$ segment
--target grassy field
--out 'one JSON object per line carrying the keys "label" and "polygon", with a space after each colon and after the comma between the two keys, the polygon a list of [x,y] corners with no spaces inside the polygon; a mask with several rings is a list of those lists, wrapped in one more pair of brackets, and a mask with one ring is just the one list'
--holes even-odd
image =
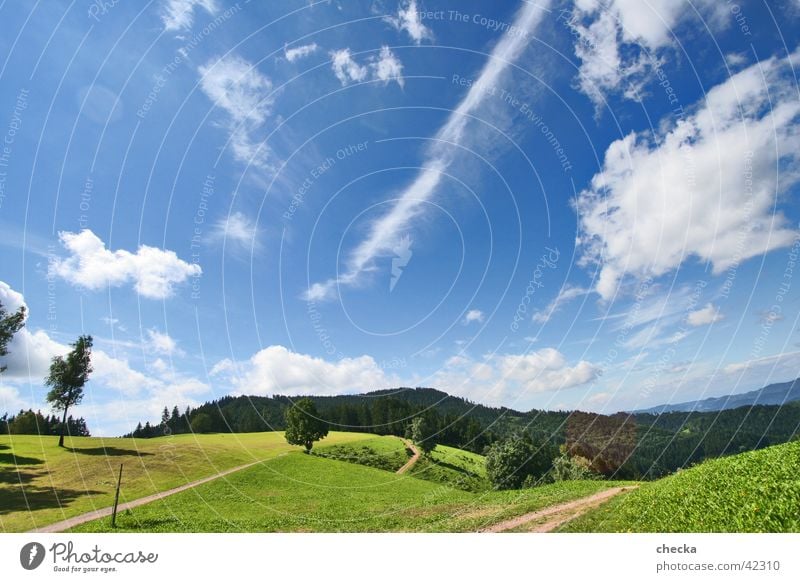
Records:
{"label": "grassy field", "polygon": [[401,468],[410,459],[410,453],[401,439],[394,436],[376,436],[351,443],[345,443],[337,445],[321,444],[313,449],[314,454],[327,458],[350,462],[394,472]]}
{"label": "grassy field", "polygon": [[[474,531],[495,522],[557,503],[589,495],[618,483],[607,481],[566,482],[521,491],[472,493],[416,478],[347,462],[293,452],[259,465],[121,514],[118,518],[116,531],[139,532],[295,532]],[[103,519],[80,526],[72,531],[85,532],[110,531],[109,519]]]}
{"label": "grassy field", "polygon": [[643,485],[637,490],[617,498],[564,526],[561,531],[582,532],[800,532],[800,440],[760,450],[709,461],[660,480]]}
{"label": "grassy field", "polygon": [[[424,455],[409,469],[409,474],[417,478],[473,492],[486,491],[492,488],[485,474],[485,458],[478,454],[442,445],[438,445],[428,456]],[[382,436],[355,442],[331,446],[319,446],[314,449],[316,454],[327,458],[350,462],[394,472],[404,465],[410,457],[411,453],[400,438],[393,436]]]}
{"label": "grassy field", "polygon": [[[96,509],[111,506],[120,463],[124,464],[121,503],[185,484],[223,470],[259,460],[270,459],[296,448],[286,444],[282,433],[266,433],[245,434],[181,435],[151,439],[90,438],[86,437],[66,438],[66,448],[57,448],[57,438],[22,435],[0,436],[0,531],[9,532],[25,531]],[[360,433],[332,433],[322,442],[333,444],[362,440],[371,436]]]}
{"label": "grassy field", "polygon": [[409,473],[415,477],[451,486],[455,488],[476,492],[491,490],[491,485],[486,477],[485,466],[485,457],[474,453],[442,445],[438,445],[428,456],[423,456],[411,469]]}

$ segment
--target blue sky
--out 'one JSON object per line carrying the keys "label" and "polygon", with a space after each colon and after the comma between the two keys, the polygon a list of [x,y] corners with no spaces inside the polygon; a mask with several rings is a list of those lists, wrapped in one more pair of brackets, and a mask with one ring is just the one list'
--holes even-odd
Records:
{"label": "blue sky", "polygon": [[0,409],[45,408],[43,381],[50,359],[83,332],[95,336],[95,371],[78,410],[95,434],[119,434],[177,404],[183,408],[227,394],[336,394],[399,386],[432,386],[484,403],[518,408],[579,409],[610,412],[741,391],[800,376],[798,226],[800,97],[797,80],[800,4],[793,2],[658,1],[468,2],[390,0],[358,2],[155,0],[150,2],[2,3],[0,49],[0,301],[7,307],[28,306],[27,326],[13,341],[0,382]]}

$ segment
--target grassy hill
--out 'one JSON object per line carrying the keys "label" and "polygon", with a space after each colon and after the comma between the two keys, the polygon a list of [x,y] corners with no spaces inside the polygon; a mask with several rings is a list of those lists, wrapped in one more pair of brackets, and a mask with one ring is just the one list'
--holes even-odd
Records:
{"label": "grassy hill", "polygon": [[655,482],[644,484],[637,490],[617,498],[564,526],[562,531],[583,532],[800,532],[800,440],[789,443],[706,462]]}
{"label": "grassy hill", "polygon": [[[421,457],[408,473],[417,478],[473,492],[490,490],[491,486],[485,474],[485,457],[471,452],[439,444],[430,455]],[[381,436],[363,440],[335,445],[322,445],[314,449],[314,454],[327,458],[339,460],[391,471],[396,471],[406,463],[411,456],[411,451],[407,449],[402,439],[392,436]]]}
{"label": "grassy hill", "polygon": [[[520,491],[472,493],[410,476],[295,451],[245,470],[121,514],[118,518],[116,531],[127,532],[443,532],[475,531],[492,523],[558,503],[585,496],[618,483],[607,481],[586,481],[566,482]],[[75,528],[76,532],[110,532],[109,519],[100,519]]]}
{"label": "grassy hill", "polygon": [[[256,433],[252,434],[180,435],[155,439],[130,439],[77,437],[65,439],[66,448],[59,448],[55,436],[0,435],[0,531],[7,532],[25,531],[112,504],[120,462],[124,464],[121,502],[128,501],[182,485],[227,469],[258,460],[270,459],[294,449],[285,442],[282,433]],[[364,433],[331,433],[325,442],[333,444],[365,439]]]}

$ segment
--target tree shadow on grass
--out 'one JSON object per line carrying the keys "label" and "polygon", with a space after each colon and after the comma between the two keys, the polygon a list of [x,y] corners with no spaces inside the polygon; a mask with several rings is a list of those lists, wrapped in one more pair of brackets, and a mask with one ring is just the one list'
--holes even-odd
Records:
{"label": "tree shadow on grass", "polygon": [[137,457],[152,456],[153,453],[146,452],[133,449],[126,449],[114,447],[74,448],[70,447],[64,447],[67,451],[78,454],[82,454],[96,456],[132,456]]}
{"label": "tree shadow on grass", "polygon": [[0,453],[0,465],[10,465],[15,467],[21,465],[33,465],[42,464],[43,460],[37,458],[20,456],[16,455],[13,453]]}
{"label": "tree shadow on grass", "polygon": [[107,492],[90,490],[54,489],[28,485],[20,485],[17,480],[18,487],[5,487],[0,490],[0,515],[23,511],[31,511],[64,507],[82,497],[102,494]]}

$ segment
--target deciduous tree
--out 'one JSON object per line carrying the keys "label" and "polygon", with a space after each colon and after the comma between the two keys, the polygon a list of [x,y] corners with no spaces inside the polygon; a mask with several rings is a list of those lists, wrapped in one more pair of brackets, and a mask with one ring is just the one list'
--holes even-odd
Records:
{"label": "deciduous tree", "polygon": [[83,388],[92,371],[91,361],[92,337],[88,335],[81,335],[75,343],[71,344],[73,348],[66,356],[57,356],[53,358],[48,376],[45,380],[45,384],[51,388],[46,397],[47,401],[58,411],[63,411],[62,426],[58,443],[60,447],[64,447],[64,437],[67,427],[67,412],[69,408],[80,403],[83,397]]}
{"label": "deciduous tree", "polygon": [[306,453],[310,453],[314,442],[322,439],[328,434],[329,428],[328,423],[321,419],[312,400],[308,398],[302,398],[287,410],[285,416],[287,426],[285,432],[286,441],[290,444],[304,446]]}

